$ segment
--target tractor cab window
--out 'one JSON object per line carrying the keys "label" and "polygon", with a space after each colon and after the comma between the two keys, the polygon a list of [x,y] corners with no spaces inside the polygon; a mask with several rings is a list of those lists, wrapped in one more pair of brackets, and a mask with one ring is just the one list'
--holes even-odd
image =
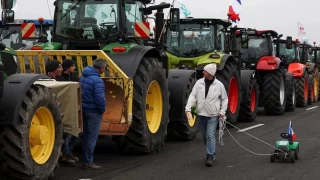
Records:
{"label": "tractor cab window", "polygon": [[287,49],[286,47],[286,43],[281,43],[279,44],[280,48],[280,58],[287,64],[288,64],[295,61],[299,60],[299,57],[297,60],[297,58],[295,58],[299,56],[296,56],[296,54],[295,47],[291,49]]}
{"label": "tractor cab window", "polygon": [[141,6],[142,8],[142,3],[137,1],[133,4],[131,3],[127,3],[125,4],[126,20],[126,26],[129,35],[134,35],[135,33],[134,24],[137,22],[142,22],[142,12],[140,10]]}
{"label": "tractor cab window", "polygon": [[[23,39],[22,36],[21,28],[21,24],[11,24],[6,27],[1,26],[0,29],[1,35],[0,33],[1,42],[5,44],[7,46],[5,47],[10,47],[16,50],[18,50],[22,48],[30,47],[37,43],[38,41],[38,39]],[[45,32],[46,36],[46,40],[49,42],[51,42],[51,32],[52,28],[44,27],[43,30],[43,35]],[[40,27],[36,26],[36,37],[39,37],[40,33]]]}
{"label": "tractor cab window", "polygon": [[302,60],[304,60],[304,62],[310,62],[314,63],[314,58],[312,56],[311,47],[304,48],[304,53],[302,53],[303,51],[303,46],[302,44],[299,48],[300,58]]}
{"label": "tractor cab window", "polygon": [[221,51],[224,47],[224,39],[225,41],[224,32],[220,31],[223,27],[219,25],[208,25],[210,26],[199,24],[191,23],[189,24],[180,24],[179,31],[177,32],[173,32],[168,28],[166,31],[166,41],[168,49],[167,50],[171,53],[181,57],[194,57],[204,55],[211,52],[215,50]]}
{"label": "tractor cab window", "polygon": [[[242,49],[241,59],[245,61],[256,61],[262,57],[265,56],[271,55],[270,52],[274,53],[273,52],[274,48],[271,43],[269,43],[271,40],[269,38],[260,36],[249,36],[248,48],[246,49]],[[239,43],[238,44],[240,47],[241,49],[241,44]],[[240,43],[240,38],[238,38],[238,43],[239,41]]]}
{"label": "tractor cab window", "polygon": [[70,39],[99,39],[114,36],[118,33],[119,22],[118,19],[118,0],[103,0],[99,1],[93,0],[82,1],[66,0],[61,0],[57,2],[55,17],[56,28],[55,31],[56,34],[64,37]]}

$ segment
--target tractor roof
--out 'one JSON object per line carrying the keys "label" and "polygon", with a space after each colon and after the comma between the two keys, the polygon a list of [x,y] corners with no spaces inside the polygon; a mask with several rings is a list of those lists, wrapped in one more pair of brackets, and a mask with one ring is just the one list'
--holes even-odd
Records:
{"label": "tractor roof", "polygon": [[[270,34],[270,36],[275,37],[279,36],[278,35],[278,33],[276,31],[272,30],[263,30],[249,29],[245,29],[249,32],[248,35],[252,35],[261,36],[264,34]],[[237,30],[237,35],[240,35],[240,30]]]}
{"label": "tractor roof", "polygon": [[222,19],[206,18],[181,18],[180,20],[180,24],[190,24],[190,22],[197,24],[219,24],[225,26],[230,26],[233,24],[230,21]]}
{"label": "tractor roof", "polygon": [[[286,39],[277,39],[279,40],[275,39],[272,41],[275,42],[286,43]],[[296,40],[292,40],[292,43],[295,44],[300,44],[300,42],[297,38]]]}

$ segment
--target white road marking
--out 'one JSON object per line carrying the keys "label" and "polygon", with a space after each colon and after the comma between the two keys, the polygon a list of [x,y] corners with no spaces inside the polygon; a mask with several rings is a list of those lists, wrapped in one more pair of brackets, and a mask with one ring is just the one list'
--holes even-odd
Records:
{"label": "white road marking", "polygon": [[236,131],[238,132],[244,132],[251,129],[259,127],[265,125],[263,124],[258,124],[253,126],[243,129]]}
{"label": "white road marking", "polygon": [[306,109],[307,111],[310,110],[317,108],[319,107],[317,106],[313,106],[315,107],[311,107]]}

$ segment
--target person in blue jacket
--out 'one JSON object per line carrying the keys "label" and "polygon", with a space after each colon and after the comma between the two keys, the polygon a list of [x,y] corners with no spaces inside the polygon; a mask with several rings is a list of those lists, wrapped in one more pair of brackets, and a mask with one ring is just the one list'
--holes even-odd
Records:
{"label": "person in blue jacket", "polygon": [[93,154],[96,143],[99,133],[102,120],[102,116],[105,111],[106,107],[105,92],[105,86],[103,81],[99,76],[104,72],[107,65],[106,60],[102,59],[96,59],[93,63],[93,67],[89,66],[85,67],[82,73],[80,80],[82,91],[82,101],[83,123],[83,135],[82,133],[83,138],[82,153],[84,163],[82,168],[86,170],[89,169],[101,169],[101,166],[95,165],[93,162]]}

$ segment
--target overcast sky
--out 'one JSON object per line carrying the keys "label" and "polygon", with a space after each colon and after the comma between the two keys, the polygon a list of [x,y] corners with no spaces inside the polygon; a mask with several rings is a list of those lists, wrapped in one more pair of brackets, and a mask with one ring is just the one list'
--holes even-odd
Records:
{"label": "overcast sky", "polygon": [[[240,15],[241,20],[240,24],[245,27],[250,27],[260,29],[272,29],[280,33],[284,34],[284,36],[291,35],[295,40],[298,36],[298,32],[297,21],[303,24],[308,38],[311,42],[315,41],[320,45],[320,0],[242,0],[242,9]],[[201,17],[220,18],[227,19],[227,13],[230,0],[183,0],[183,2],[191,11],[193,17]],[[54,9],[53,4],[54,0],[48,0],[50,8],[50,12],[48,9],[47,0],[17,0],[18,2],[16,18],[37,18],[41,16],[47,19],[51,19],[51,15],[53,18]],[[156,0],[156,4],[163,2],[173,3],[171,0]],[[178,7],[178,0],[176,0],[175,7]],[[182,18],[183,14],[181,14]]]}

